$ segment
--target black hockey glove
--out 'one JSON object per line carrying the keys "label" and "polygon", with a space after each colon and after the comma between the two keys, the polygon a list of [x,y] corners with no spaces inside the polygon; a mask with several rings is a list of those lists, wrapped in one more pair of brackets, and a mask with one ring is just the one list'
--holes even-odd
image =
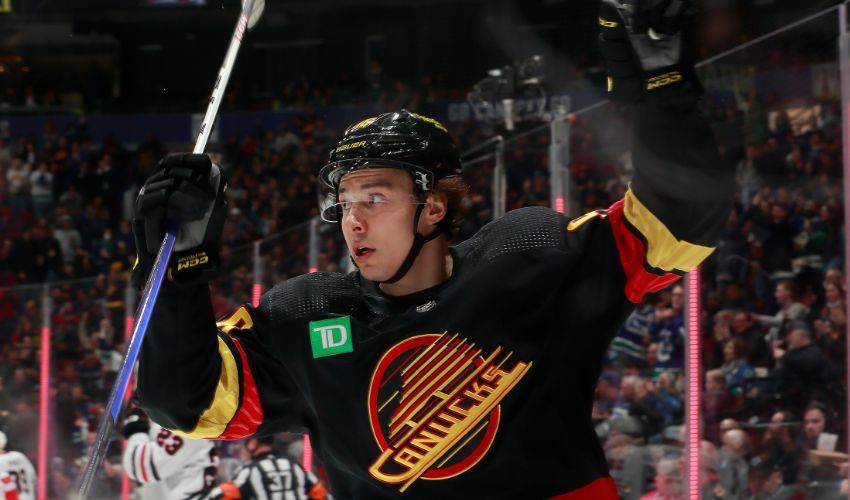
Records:
{"label": "black hockey glove", "polygon": [[204,283],[213,278],[218,271],[220,239],[227,212],[227,204],[224,194],[226,187],[226,176],[219,166],[212,163],[206,154],[173,154],[160,161],[154,174],[149,177],[140,191],[135,202],[133,224],[138,258],[133,270],[133,280],[137,287],[143,287],[152,266],[166,230],[167,221],[177,222],[180,227],[175,243],[174,251],[168,266],[169,279],[181,286]]}
{"label": "black hockey glove", "polygon": [[676,98],[686,94],[698,95],[701,90],[687,46],[688,25],[693,16],[692,0],[601,0],[599,20],[600,28],[600,49],[607,67],[609,96],[616,102],[634,103],[649,98]]}
{"label": "black hockey glove", "polygon": [[135,433],[148,433],[150,428],[149,418],[145,412],[139,408],[135,408],[129,411],[122,424],[122,434],[126,440]]}

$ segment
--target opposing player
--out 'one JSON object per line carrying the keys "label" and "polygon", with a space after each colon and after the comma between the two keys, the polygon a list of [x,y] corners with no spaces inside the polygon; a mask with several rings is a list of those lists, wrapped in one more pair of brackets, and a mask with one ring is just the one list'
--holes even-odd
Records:
{"label": "opposing player", "polygon": [[34,500],[36,497],[36,492],[37,478],[35,470],[31,462],[23,453],[16,451],[7,451],[7,437],[4,432],[0,432],[0,476],[4,475],[8,476],[3,482],[2,488],[4,493],[9,497],[15,498],[12,489],[16,490],[17,496],[20,500]]}
{"label": "opposing player", "polygon": [[203,497],[210,489],[217,474],[218,461],[212,441],[187,439],[155,423],[151,424],[142,410],[137,408],[130,411],[123,423],[123,434],[127,440],[122,457],[122,464],[129,477],[141,485],[138,495],[140,499],[175,500],[184,500]]}
{"label": "opposing player", "polygon": [[314,273],[290,279],[264,294],[258,307],[242,306],[215,324],[206,280],[214,273],[225,205],[223,174],[203,155],[168,156],[139,193],[135,223],[140,259],[136,274],[145,276],[162,236],[166,217],[183,223],[166,285],[158,300],[142,349],[138,384],[141,401],[155,421],[193,437],[232,439],[287,430],[309,432],[327,467],[333,495],[342,498],[617,498],[591,418],[594,389],[605,350],[621,322],[646,293],[665,288],[708,256],[729,212],[733,193],[733,171],[721,162],[709,128],[697,108],[699,85],[683,50],[680,0],[650,0],[627,6],[610,0],[603,1],[601,46],[609,68],[611,97],[632,106],[634,179],[625,196],[610,207],[572,220],[541,207],[514,210],[457,246],[448,246],[464,192],[457,150],[445,128],[437,121],[402,110],[368,119],[349,127],[319,175],[327,196],[321,214],[339,226],[358,271],[350,274]]}
{"label": "opposing player", "polygon": [[243,443],[246,463],[237,473],[232,482],[220,484],[207,496],[211,499],[232,500],[240,499],[245,500],[324,500],[328,497],[326,489],[311,472],[306,472],[301,466],[285,457],[278,456],[273,449],[274,435],[249,438]]}

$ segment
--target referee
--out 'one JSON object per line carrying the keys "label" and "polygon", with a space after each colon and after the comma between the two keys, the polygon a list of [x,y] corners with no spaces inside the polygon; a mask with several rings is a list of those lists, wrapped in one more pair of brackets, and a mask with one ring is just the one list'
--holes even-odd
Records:
{"label": "referee", "polygon": [[207,498],[227,500],[239,499],[248,500],[325,500],[330,498],[325,488],[312,473],[306,472],[296,463],[284,457],[277,456],[273,449],[274,435],[259,437],[251,437],[244,442],[244,449],[250,460],[237,473],[233,481],[219,485],[211,491]]}

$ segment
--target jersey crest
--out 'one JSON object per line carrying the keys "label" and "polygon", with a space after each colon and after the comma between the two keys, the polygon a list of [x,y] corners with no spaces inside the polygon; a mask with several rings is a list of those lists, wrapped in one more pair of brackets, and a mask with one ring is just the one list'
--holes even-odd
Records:
{"label": "jersey crest", "polygon": [[368,406],[370,425],[380,452],[368,470],[372,477],[386,484],[397,485],[402,493],[418,479],[439,480],[450,478],[466,472],[486,455],[496,436],[501,414],[500,403],[531,368],[531,362],[510,359],[513,353],[497,347],[488,352],[465,339],[445,333],[420,335],[405,339],[388,350],[380,359],[373,373],[368,392]]}

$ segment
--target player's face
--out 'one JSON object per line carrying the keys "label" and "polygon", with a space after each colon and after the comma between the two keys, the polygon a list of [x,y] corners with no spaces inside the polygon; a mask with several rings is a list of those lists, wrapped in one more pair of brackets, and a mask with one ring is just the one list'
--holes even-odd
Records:
{"label": "player's face", "polygon": [[345,175],[341,181],[339,189],[339,201],[347,207],[343,210],[341,227],[350,253],[364,278],[373,281],[385,281],[392,277],[404,261],[413,242],[413,232],[412,223],[416,208],[412,180],[409,174],[401,170],[389,168],[375,168],[356,171]]}

